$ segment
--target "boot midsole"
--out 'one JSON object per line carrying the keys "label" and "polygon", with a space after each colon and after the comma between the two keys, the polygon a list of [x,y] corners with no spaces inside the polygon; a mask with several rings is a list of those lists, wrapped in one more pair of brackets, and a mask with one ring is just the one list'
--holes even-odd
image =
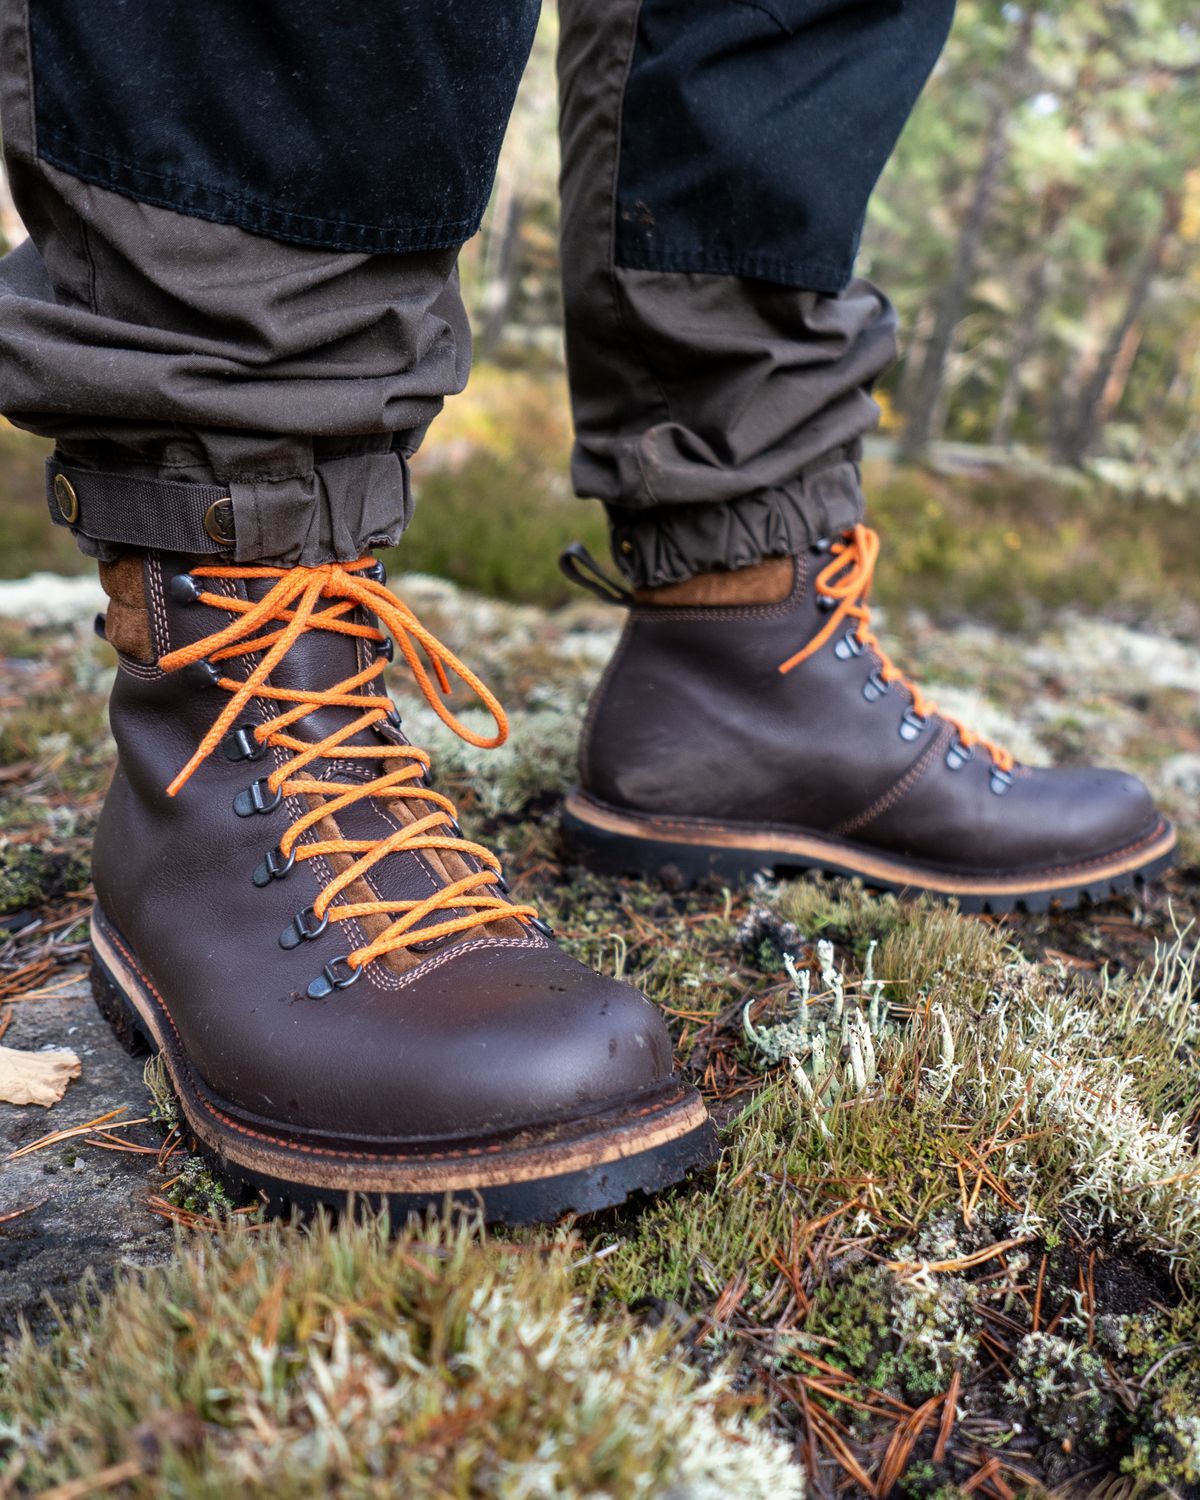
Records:
{"label": "boot midsole", "polygon": [[962,871],[897,858],[880,851],[810,831],[768,825],[724,823],[711,820],[632,813],[605,804],[574,788],[565,801],[567,825],[577,834],[627,842],[629,846],[675,846],[687,852],[711,851],[761,857],[762,865],[795,863],[800,866],[833,870],[896,887],[912,886],[948,896],[978,896],[1056,892],[1072,884],[1099,883],[1169,859],[1178,842],[1172,825],[1163,819],[1142,839],[1122,849],[1082,862],[1011,872]]}

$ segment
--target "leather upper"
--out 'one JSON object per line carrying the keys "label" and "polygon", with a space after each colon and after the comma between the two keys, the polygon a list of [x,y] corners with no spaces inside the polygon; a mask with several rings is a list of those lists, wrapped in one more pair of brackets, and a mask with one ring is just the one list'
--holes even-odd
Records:
{"label": "leather upper", "polygon": [[[367,941],[358,918],[334,923],[319,937],[286,950],[278,940],[297,912],[309,906],[331,873],[325,858],[298,862],[286,876],[258,888],[251,875],[285,828],[306,808],[290,797],[274,812],[240,817],[232,808],[236,795],[287,757],[276,749],[257,761],[230,761],[219,751],[205,760],[174,799],[164,791],[226,701],[223,690],[123,658],[114,687],[110,715],[120,760],[98,827],[94,857],[97,900],[168,1009],[199,1083],[237,1112],[334,1136],[394,1140],[473,1136],[578,1116],[665,1083],[673,1070],[669,1038],[656,1008],[632,988],[592,973],[528,925],[509,919],[408,955],[403,966],[373,960],[355,983],[316,1001],[305,990],[326,962]],[[175,603],[168,582],[186,560],[149,556],[146,564],[157,655],[214,631],[225,619],[208,606]],[[279,673],[315,687],[349,676],[363,647],[351,638],[315,633],[301,637]],[[435,859],[411,852],[387,857],[371,874],[372,889],[392,899],[427,895],[443,879]],[[346,810],[343,832],[355,839],[385,834],[395,827],[395,809],[363,801]],[[345,709],[322,709],[297,729],[301,738],[318,738]],[[345,778],[353,761],[313,767]],[[274,706],[259,698],[255,712],[269,718]]]}
{"label": "leather upper", "polygon": [[824,556],[812,551],[795,559],[792,592],[780,603],[745,606],[633,606],[613,660],[592,700],[581,749],[581,785],[592,797],[617,808],[640,813],[809,830],[956,871],[998,872],[1071,865],[1135,844],[1161,826],[1148,792],[1134,776],[1093,768],[1035,769],[1017,764],[1010,777],[998,776],[985,745],[961,755],[955,726],[935,714],[923,723],[911,715],[912,697],[901,683],[882,684],[876,652],[852,639],[852,621],[790,672],[778,670],[825,625],[829,607],[811,584]]}

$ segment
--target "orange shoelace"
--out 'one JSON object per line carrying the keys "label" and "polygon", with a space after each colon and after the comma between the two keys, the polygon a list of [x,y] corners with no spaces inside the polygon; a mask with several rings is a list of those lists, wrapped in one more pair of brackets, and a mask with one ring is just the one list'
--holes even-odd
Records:
{"label": "orange shoelace", "polygon": [[801,650],[780,665],[779,672],[787,673],[820,650],[848,619],[857,622],[852,634],[859,646],[873,651],[879,663],[878,675],[883,684],[899,683],[910,694],[913,712],[923,721],[936,714],[954,726],[963,750],[969,752],[978,744],[989,753],[997,770],[1008,774],[1014,766],[1013,754],[972,730],[950,714],[942,713],[887,655],[870,627],[869,595],[880,548],[879,533],[860,523],[832,544],[830,560],[814,579],[817,595],[835,604],[825,625]]}
{"label": "orange shoelace", "polygon": [[[350,745],[354,735],[386,721],[393,712],[391,699],[367,691],[388,665],[383,657],[328,690],[285,689],[269,685],[269,677],[303,633],[317,629],[380,643],[388,639],[379,628],[349,618],[358,607],[371,612],[394,638],[426,700],[446,725],[471,745],[487,749],[503,744],[509,730],[504,710],[491,691],[380,582],[362,573],[375,565],[369,556],[354,563],[292,568],[208,566],[191,569],[192,579],[277,580],[260,602],[201,590],[195,601],[235,615],[229,626],[161,658],[160,665],[167,673],[204,660],[214,666],[227,659],[263,653],[261,661],[244,680],[218,675],[213,682],[231,696],[193,755],[166,790],[174,797],[239,720],[251,699],[267,699],[284,706],[276,716],[246,733],[261,746],[287,749],[292,757],[264,779],[272,796],[312,796],[322,800],[290,824],[278,843],[284,863],[338,854],[354,856],[350,865],[323,887],[311,910],[319,924],[378,914],[394,918],[378,936],[345,958],[352,972],[389,952],[435,941],[485,923],[507,919],[536,920],[536,907],[513,904],[490,889],[502,878],[499,860],[490,850],[461,836],[453,802],[420,782],[431,764],[428,753],[406,744]],[[340,893],[391,854],[425,850],[473,856],[483,866],[420,900],[334,903]],[[364,799],[422,802],[432,809],[384,838],[376,840],[326,839],[301,843],[302,835],[326,818]],[[364,782],[339,782],[302,774],[314,761],[333,758],[408,762]],[[493,716],[495,734],[482,736],[460,721],[441,699],[451,688],[449,673],[471,690]],[[333,706],[358,711],[357,716],[319,741],[303,740],[287,731],[317,710]],[[458,908],[465,911],[421,926],[424,920]]]}

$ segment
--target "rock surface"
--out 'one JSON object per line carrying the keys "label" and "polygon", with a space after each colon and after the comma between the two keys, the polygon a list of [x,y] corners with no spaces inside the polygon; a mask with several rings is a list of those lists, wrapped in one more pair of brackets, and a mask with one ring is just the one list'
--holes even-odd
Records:
{"label": "rock surface", "polygon": [[[21,1316],[38,1332],[48,1331],[54,1321],[47,1298],[68,1307],[85,1272],[92,1268],[103,1284],[118,1263],[143,1265],[166,1259],[174,1242],[171,1227],[147,1208],[154,1158],[86,1144],[83,1136],[8,1161],[9,1154],[51,1133],[77,1126],[124,1107],[117,1119],[135,1120],[149,1114],[142,1060],[128,1057],[92,1003],[86,970],[80,968],[55,981],[53,997],[18,1001],[4,1042],[25,1049],[69,1045],[79,1056],[83,1069],[54,1107],[0,1105],[0,1217],[26,1207],[30,1211],[0,1224],[0,1337],[15,1332]],[[161,1132],[149,1124],[115,1132],[124,1140],[157,1148]]]}

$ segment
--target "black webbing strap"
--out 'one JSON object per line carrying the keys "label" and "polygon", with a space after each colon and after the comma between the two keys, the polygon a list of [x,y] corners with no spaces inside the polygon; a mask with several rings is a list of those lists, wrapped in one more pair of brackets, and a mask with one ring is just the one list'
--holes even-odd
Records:
{"label": "black webbing strap", "polygon": [[53,523],[69,526],[91,539],[151,550],[194,555],[226,553],[234,547],[233,506],[227,489],[216,485],[183,483],[114,475],[67,465],[52,457],[46,461],[47,501]]}

